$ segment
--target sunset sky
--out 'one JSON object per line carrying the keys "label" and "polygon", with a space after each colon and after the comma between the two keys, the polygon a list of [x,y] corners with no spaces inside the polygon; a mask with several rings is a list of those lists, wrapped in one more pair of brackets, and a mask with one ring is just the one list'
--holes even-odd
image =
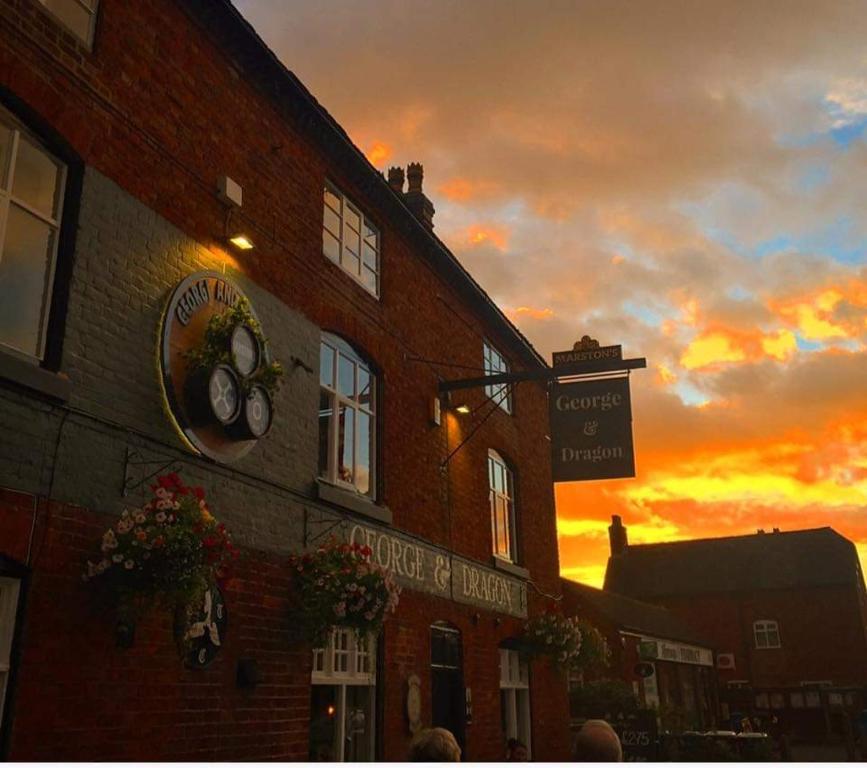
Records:
{"label": "sunset sky", "polygon": [[565,2],[530,0],[333,0],[310,2],[235,0],[236,6],[380,170],[418,160],[425,166],[425,190],[436,206],[435,231],[546,358],[586,334],[648,360],[648,368],[631,375],[637,478],[557,486],[562,573],[601,586],[608,551],[607,528],[612,514],[621,514],[633,543],[750,533],[759,528],[793,529],[831,525],[867,551],[867,19],[864,2],[673,2]]}

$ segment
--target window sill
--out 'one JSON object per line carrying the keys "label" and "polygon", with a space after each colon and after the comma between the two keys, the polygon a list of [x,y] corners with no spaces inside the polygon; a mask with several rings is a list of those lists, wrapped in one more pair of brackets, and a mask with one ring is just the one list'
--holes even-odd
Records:
{"label": "window sill", "polygon": [[529,570],[523,567],[495,555],[492,558],[494,570],[501,570],[512,575],[525,580],[529,580],[530,576]]}
{"label": "window sill", "polygon": [[0,380],[11,382],[27,389],[61,402],[68,402],[72,385],[68,378],[62,374],[54,373],[41,368],[37,364],[25,361],[7,352],[0,350]]}
{"label": "window sill", "polygon": [[335,505],[385,524],[392,525],[392,513],[389,508],[378,504],[369,498],[333,485],[324,480],[319,478],[316,483],[319,500]]}

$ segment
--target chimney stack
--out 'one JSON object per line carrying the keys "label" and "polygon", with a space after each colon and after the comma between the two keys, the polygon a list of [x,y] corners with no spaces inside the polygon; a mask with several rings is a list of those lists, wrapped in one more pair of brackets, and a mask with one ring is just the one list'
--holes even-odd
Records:
{"label": "chimney stack", "polygon": [[621,515],[612,515],[612,523],[608,529],[609,533],[610,549],[612,556],[624,554],[628,547],[627,529],[622,525]]}
{"label": "chimney stack", "polygon": [[403,194],[403,190],[405,177],[403,168],[399,167],[390,167],[388,170],[388,184],[397,194]]}
{"label": "chimney stack", "polygon": [[[407,168],[408,189],[404,196],[404,200],[408,208],[422,223],[428,230],[433,230],[433,217],[435,210],[433,204],[422,191],[423,177],[423,166],[419,163],[410,163]],[[389,173],[389,183],[392,184],[392,169]],[[402,187],[402,171],[401,173],[401,189]]]}

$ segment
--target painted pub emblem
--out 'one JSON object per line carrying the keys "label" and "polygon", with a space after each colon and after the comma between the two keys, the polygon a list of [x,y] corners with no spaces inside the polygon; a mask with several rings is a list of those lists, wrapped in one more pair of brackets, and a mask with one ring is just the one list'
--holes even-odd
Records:
{"label": "painted pub emblem", "polygon": [[258,318],[243,292],[224,276],[214,272],[200,272],[188,276],[174,290],[167,305],[161,328],[161,380],[170,415],[184,442],[195,451],[223,463],[231,463],[246,455],[270,429],[274,413],[272,396],[283,372],[278,362],[272,361]]}
{"label": "painted pub emblem", "polygon": [[216,585],[211,585],[204,593],[202,600],[178,609],[175,618],[175,636],[179,651],[187,667],[193,669],[205,668],[211,663],[222,647],[227,627],[227,612],[221,591]]}

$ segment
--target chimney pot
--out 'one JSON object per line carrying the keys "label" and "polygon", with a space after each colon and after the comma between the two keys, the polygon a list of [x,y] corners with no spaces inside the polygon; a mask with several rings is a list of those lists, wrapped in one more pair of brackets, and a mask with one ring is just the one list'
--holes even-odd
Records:
{"label": "chimney pot", "polygon": [[397,193],[402,194],[403,191],[405,176],[403,167],[390,167],[388,170],[388,184]]}
{"label": "chimney pot", "polygon": [[622,519],[620,515],[612,515],[612,524],[608,527],[611,554],[612,556],[621,555],[625,553],[628,547],[627,529],[622,525]]}
{"label": "chimney pot", "polygon": [[407,206],[419,221],[429,230],[433,230],[433,218],[435,211],[433,204],[422,191],[423,175],[423,166],[419,163],[410,163],[407,168],[408,189],[404,196],[404,200]]}
{"label": "chimney pot", "polygon": [[410,163],[407,168],[408,192],[422,192],[423,178],[423,165],[419,163]]}

